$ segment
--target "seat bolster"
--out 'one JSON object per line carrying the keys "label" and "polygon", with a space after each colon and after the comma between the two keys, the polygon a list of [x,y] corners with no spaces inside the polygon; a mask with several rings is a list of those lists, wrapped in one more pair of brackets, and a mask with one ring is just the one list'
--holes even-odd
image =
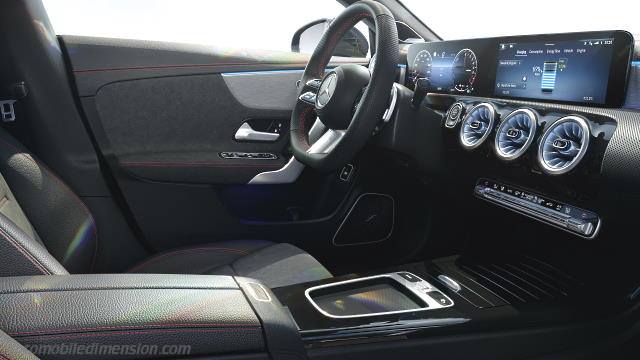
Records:
{"label": "seat bolster", "polygon": [[87,207],[79,196],[75,194],[69,186],[34,155],[8,133],[0,128],[0,172],[11,190],[24,213],[39,235],[49,252],[72,273],[86,273],[91,272],[97,250],[98,234],[95,220]]}
{"label": "seat bolster", "polygon": [[68,274],[64,267],[54,258],[40,242],[29,236],[14,223],[2,213],[0,213],[0,254],[2,254],[2,261],[0,261],[0,277],[13,276],[36,275],[64,275]]}
{"label": "seat bolster", "polygon": [[0,329],[0,359],[5,360],[38,360],[38,358],[32,353],[28,351],[25,347],[9,336]]}

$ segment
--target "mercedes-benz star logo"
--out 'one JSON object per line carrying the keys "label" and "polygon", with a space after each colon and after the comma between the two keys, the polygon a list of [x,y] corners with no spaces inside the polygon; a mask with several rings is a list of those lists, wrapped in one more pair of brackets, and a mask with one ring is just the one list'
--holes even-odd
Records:
{"label": "mercedes-benz star logo", "polygon": [[322,83],[318,92],[316,103],[317,108],[321,108],[327,105],[333,94],[336,86],[336,80],[337,76],[335,73],[331,73]]}

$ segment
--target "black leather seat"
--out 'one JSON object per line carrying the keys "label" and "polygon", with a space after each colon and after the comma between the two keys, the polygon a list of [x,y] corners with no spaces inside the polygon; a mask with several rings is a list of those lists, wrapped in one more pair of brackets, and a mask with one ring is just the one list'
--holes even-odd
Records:
{"label": "black leather seat", "polygon": [[[0,276],[82,273],[92,272],[98,248],[99,232],[93,216],[85,204],[65,183],[15,139],[4,130],[0,129],[0,255]],[[155,255],[132,268],[129,272],[187,274],[217,274],[246,276],[261,280],[271,288],[332,277],[329,271],[310,255],[293,245],[251,240],[220,242],[175,250]]]}

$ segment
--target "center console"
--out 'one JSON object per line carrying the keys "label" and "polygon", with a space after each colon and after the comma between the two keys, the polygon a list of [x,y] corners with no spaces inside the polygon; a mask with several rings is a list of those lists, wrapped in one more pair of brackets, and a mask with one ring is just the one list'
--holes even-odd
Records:
{"label": "center console", "polygon": [[378,272],[347,275],[317,282],[274,289],[274,293],[291,312],[311,358],[334,358],[339,355],[354,359],[389,358],[407,358],[427,353],[433,358],[461,358],[471,353],[490,354],[492,359],[525,358],[574,346],[587,338],[595,336],[606,327],[612,315],[629,304],[607,284],[604,291],[609,293],[607,306],[601,306],[602,297],[593,295],[593,285],[602,279],[596,278],[588,280],[542,260],[526,256],[490,257],[455,256],[399,266]]}

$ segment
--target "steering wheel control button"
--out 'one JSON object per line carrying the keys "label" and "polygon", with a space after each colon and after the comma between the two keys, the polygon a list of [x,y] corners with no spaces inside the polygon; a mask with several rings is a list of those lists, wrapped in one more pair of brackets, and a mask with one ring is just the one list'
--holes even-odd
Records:
{"label": "steering wheel control button", "polygon": [[462,289],[461,287],[456,281],[445,275],[440,275],[436,278],[442,283],[446,286],[453,291],[458,292]]}
{"label": "steering wheel control button", "polygon": [[407,272],[399,272],[397,274],[408,281],[413,283],[422,282],[423,280],[415,275]]}
{"label": "steering wheel control button", "polygon": [[442,293],[439,291],[430,291],[426,294],[442,306],[448,306],[453,304],[453,302],[447,297]]}
{"label": "steering wheel control button", "polygon": [[322,81],[321,79],[311,79],[313,80],[309,80],[305,85],[316,89],[320,88]]}
{"label": "steering wheel control button", "polygon": [[351,178],[354,168],[354,166],[350,164],[346,164],[341,171],[339,175],[340,180],[346,182],[348,182]]}
{"label": "steering wheel control button", "polygon": [[300,100],[310,104],[313,105],[315,105],[316,101],[316,94],[312,92],[306,92],[299,96],[299,98]]}

